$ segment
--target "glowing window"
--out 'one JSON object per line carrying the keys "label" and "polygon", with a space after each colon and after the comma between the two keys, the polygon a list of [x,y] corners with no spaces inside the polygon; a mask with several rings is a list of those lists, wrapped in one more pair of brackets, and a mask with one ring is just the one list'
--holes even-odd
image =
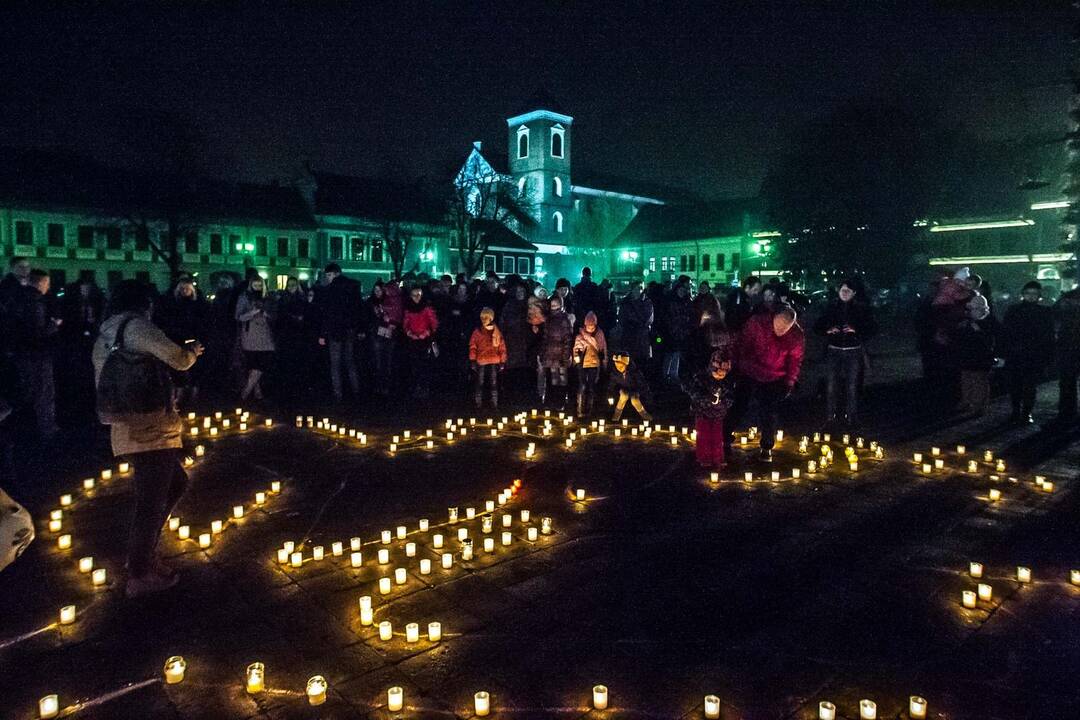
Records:
{"label": "glowing window", "polygon": [[526,177],[522,176],[518,182],[518,186],[519,194],[523,194],[525,190],[526,181]]}
{"label": "glowing window", "polygon": [[554,196],[559,197],[563,197],[563,187],[561,179],[562,178],[556,177],[553,180],[553,192]]}
{"label": "glowing window", "polygon": [[561,158],[564,156],[564,128],[557,124],[551,128],[551,147],[550,149],[552,157]]}
{"label": "glowing window", "polygon": [[520,159],[527,158],[529,154],[529,129],[525,126],[520,126],[517,132],[518,152],[518,158]]}
{"label": "glowing window", "polygon": [[557,233],[563,233],[563,216],[561,212],[557,211],[553,213],[552,220],[553,218],[554,231]]}

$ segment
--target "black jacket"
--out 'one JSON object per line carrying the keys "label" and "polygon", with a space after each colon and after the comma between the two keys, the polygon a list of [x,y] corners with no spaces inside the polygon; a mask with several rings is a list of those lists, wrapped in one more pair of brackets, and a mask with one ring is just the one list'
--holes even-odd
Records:
{"label": "black jacket", "polygon": [[[814,326],[814,333],[826,338],[828,346],[840,348],[856,348],[863,345],[878,333],[878,326],[868,305],[857,300],[846,302],[836,299],[830,302]],[[856,331],[852,333],[843,332],[828,334],[828,330],[834,327],[842,328],[847,325]]]}
{"label": "black jacket", "polygon": [[359,283],[340,274],[317,295],[318,309],[320,321],[320,334],[324,339],[344,340],[358,329],[360,321],[361,297]]}
{"label": "black jacket", "polygon": [[1020,302],[1006,310],[1003,326],[1001,353],[1011,366],[1044,367],[1053,360],[1054,346],[1054,321],[1052,308],[1033,302]]}

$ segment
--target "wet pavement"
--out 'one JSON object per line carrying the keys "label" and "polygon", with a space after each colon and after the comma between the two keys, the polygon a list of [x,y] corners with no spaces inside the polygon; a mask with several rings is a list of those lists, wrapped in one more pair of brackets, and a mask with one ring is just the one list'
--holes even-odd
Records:
{"label": "wet pavement", "polygon": [[[39,698],[56,692],[61,713],[81,718],[235,718],[468,717],[476,715],[474,692],[489,692],[492,717],[704,718],[706,694],[719,697],[721,718],[817,718],[821,701],[834,702],[837,718],[859,718],[861,699],[874,700],[879,718],[908,718],[910,695],[926,698],[931,718],[1067,718],[1080,716],[1080,587],[1070,584],[1070,570],[1080,567],[1076,469],[1080,460],[1076,433],[1003,426],[1001,402],[990,417],[966,422],[936,422],[916,408],[898,412],[882,395],[852,472],[839,435],[814,442],[813,403],[794,413],[773,465],[764,465],[741,447],[717,483],[695,466],[681,408],[662,409],[659,428],[624,426],[565,425],[552,413],[550,435],[543,435],[544,414],[508,424],[493,439],[486,417],[452,416],[454,438],[447,441],[446,415],[428,407],[424,422],[330,420],[348,429],[294,428],[293,418],[278,418],[270,429],[255,415],[243,433],[236,418],[213,439],[205,427],[190,441],[192,488],[176,512],[190,539],[167,530],[161,547],[184,577],[177,589],[146,601],[124,601],[121,589],[129,487],[115,464],[113,477],[84,492],[81,474],[68,477],[55,497],[35,508],[39,537],[25,556],[0,576],[0,717],[36,718]],[[73,494],[59,533],[48,531],[49,512],[64,492]],[[245,670],[253,661],[265,664],[265,690],[246,693]],[[162,666],[177,654],[187,662],[182,683],[166,684]],[[315,674],[328,684],[325,704],[310,706],[304,689]],[[99,589],[77,565],[87,555],[107,574]],[[990,584],[992,597],[962,608],[962,592]],[[593,686],[608,687],[609,709],[593,709]],[[833,451],[833,465],[810,473],[825,444]],[[55,626],[61,606],[76,605],[75,623]],[[387,708],[390,687],[403,690],[403,711]],[[361,596],[371,597],[372,625],[362,619]],[[461,528],[473,542],[473,558],[464,559]],[[301,565],[277,552],[291,540]],[[1031,583],[1017,581],[1017,565],[1031,568]],[[71,534],[72,549],[57,548],[58,535]],[[969,563],[983,563],[983,578],[971,578]],[[441,623],[441,639],[429,639],[431,622]],[[382,621],[391,622],[391,640],[380,639]],[[1034,482],[1038,474],[1054,484],[1051,492]],[[883,444],[883,459],[875,459],[871,441]],[[1045,390],[1040,414],[1055,401]],[[366,445],[348,431],[366,432]]]}

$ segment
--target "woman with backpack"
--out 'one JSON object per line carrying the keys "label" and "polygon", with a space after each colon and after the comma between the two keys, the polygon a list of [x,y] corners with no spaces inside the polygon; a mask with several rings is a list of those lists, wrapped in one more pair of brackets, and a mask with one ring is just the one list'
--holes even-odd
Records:
{"label": "woman with backpack", "polygon": [[135,510],[130,530],[125,595],[132,598],[169,589],[178,582],[179,576],[162,562],[157,554],[158,539],[166,519],[186,489],[188,479],[182,465],[182,421],[175,407],[170,371],[187,371],[204,351],[198,342],[181,346],[174,343],[151,321],[152,295],[148,285],[135,280],[124,280],[113,291],[109,318],[103,323],[92,353],[98,398],[98,413],[102,422],[111,426],[111,444],[114,455],[128,459],[134,469]]}

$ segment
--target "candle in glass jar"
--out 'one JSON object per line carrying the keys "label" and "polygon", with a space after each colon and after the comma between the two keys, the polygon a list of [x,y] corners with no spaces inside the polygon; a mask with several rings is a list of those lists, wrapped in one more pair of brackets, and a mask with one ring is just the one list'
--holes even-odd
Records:
{"label": "candle in glass jar", "polygon": [[939,458],[934,461],[934,467],[939,470],[944,469],[944,460]]}
{"label": "candle in glass jar", "polygon": [[877,716],[877,707],[875,702],[867,699],[860,700],[860,720],[876,720]]}
{"label": "candle in glass jar", "polygon": [[91,478],[84,479],[82,484],[84,490],[92,490],[95,485],[95,479]]}
{"label": "candle in glass jar", "polygon": [[388,688],[388,702],[387,706],[389,711],[394,712],[402,711],[403,705],[403,689],[398,686]]}
{"label": "candle in glass jar", "polygon": [[459,542],[463,542],[468,539],[468,529],[463,527],[458,529],[458,538]]}
{"label": "candle in glass jar", "polygon": [[391,581],[390,577],[382,577],[379,581],[379,593],[385,595],[390,593],[392,588]]}
{"label": "candle in glass jar", "polygon": [[536,527],[529,527],[527,531],[527,539],[531,542],[535,542],[538,538],[538,532]]}
{"label": "candle in glass jar", "polygon": [[246,689],[247,693],[252,694],[263,692],[265,688],[265,667],[263,663],[259,662],[255,662],[248,665],[246,671]]}
{"label": "candle in glass jar", "polygon": [[280,493],[282,485],[280,480],[275,480],[271,482],[270,492],[274,494]]}
{"label": "candle in glass jar", "polygon": [[419,625],[416,623],[408,623],[406,626],[406,643],[415,643],[419,641]]}
{"label": "candle in glass jar", "polygon": [[58,717],[59,709],[58,695],[52,694],[43,697],[39,701],[39,718],[46,719]]}
{"label": "candle in glass jar", "polygon": [[420,575],[426,575],[430,574],[431,570],[431,560],[426,558],[420,560],[419,565]]}
{"label": "candle in glass jar", "polygon": [[357,568],[362,566],[362,552],[352,552],[350,555],[350,561],[351,567]]}
{"label": "candle in glass jar", "polygon": [[720,700],[718,696],[714,695],[706,695],[704,699],[704,717],[708,720],[717,720],[720,716]]}
{"label": "candle in glass jar", "polygon": [[72,548],[72,536],[69,534],[64,534],[57,537],[57,542],[58,548],[64,550]]}
{"label": "candle in glass jar", "polygon": [[1031,583],[1031,572],[1030,567],[1018,566],[1016,570],[1017,581],[1021,583]]}
{"label": "candle in glass jar", "polygon": [[479,717],[484,717],[488,715],[490,711],[490,696],[488,692],[484,691],[480,691],[474,694],[474,701],[475,715]]}
{"label": "candle in glass jar", "polygon": [[501,537],[502,545],[507,546],[511,545],[512,541],[512,536],[510,532],[503,532]]}
{"label": "candle in glass jar", "polygon": [[504,528],[508,528],[512,526],[513,515],[508,514],[502,515],[502,525]]}
{"label": "candle in glass jar", "polygon": [[909,701],[909,715],[914,720],[924,720],[927,716],[928,703],[925,699],[919,696],[910,696]]}
{"label": "candle in glass jar", "polygon": [[608,690],[606,686],[602,685],[597,685],[593,687],[593,705],[595,709],[602,710],[608,708]]}
{"label": "candle in glass jar", "polygon": [[963,591],[962,596],[962,604],[964,608],[973,609],[976,607],[976,593],[973,591]]}
{"label": "candle in glass jar", "polygon": [[405,544],[405,552],[407,557],[415,557],[416,553],[416,543],[410,542]]}
{"label": "candle in glass jar", "polygon": [[61,625],[69,625],[75,622],[76,616],[76,605],[69,605],[61,607],[59,615],[59,621]]}
{"label": "candle in glass jar", "polygon": [[819,709],[818,716],[819,720],[836,720],[836,709],[834,704],[828,701],[821,701],[819,704]]}
{"label": "candle in glass jar", "polygon": [[164,668],[164,673],[167,684],[177,684],[183,681],[186,669],[186,662],[182,656],[172,656],[167,659]]}
{"label": "candle in glass jar", "polygon": [[485,516],[482,520],[482,532],[486,534],[490,533],[492,531],[493,523],[493,518],[490,516]]}
{"label": "candle in glass jar", "polygon": [[232,510],[232,514],[234,519],[241,519],[244,514],[244,509],[242,505],[235,505]]}
{"label": "candle in glass jar", "polygon": [[303,558],[302,553],[298,551],[294,551],[290,557],[290,563],[292,567],[297,568],[302,566]]}
{"label": "candle in glass jar", "polygon": [[934,457],[939,456],[941,452],[940,448],[936,447],[932,447],[931,451],[931,455],[936,456]]}
{"label": "candle in glass jar", "polygon": [[969,567],[969,573],[972,578],[981,578],[983,574],[983,565],[978,562],[970,562]]}
{"label": "candle in glass jar", "polygon": [[317,706],[325,703],[328,686],[327,682],[323,676],[317,675],[309,679],[306,686],[306,692],[309,704],[313,706]]}
{"label": "candle in glass jar", "polygon": [[211,534],[220,534],[223,529],[223,521],[219,520],[213,520],[211,524]]}
{"label": "candle in glass jar", "polygon": [[72,494],[65,494],[60,496],[60,502],[61,506],[66,507],[70,506],[72,503]]}
{"label": "candle in glass jar", "polygon": [[441,564],[442,568],[447,569],[451,569],[453,562],[453,555],[450,553],[443,553],[441,557]]}
{"label": "candle in glass jar", "polygon": [[441,622],[433,621],[428,624],[428,637],[430,642],[437,642],[441,640],[442,630]]}
{"label": "candle in glass jar", "polygon": [[432,537],[432,544],[435,549],[441,549],[444,543],[444,539],[442,534],[434,534]]}
{"label": "candle in glass jar", "polygon": [[430,525],[429,519],[424,518],[419,520],[418,526],[420,532],[428,532]]}
{"label": "candle in glass jar", "polygon": [[493,552],[495,548],[495,543],[494,538],[490,537],[485,537],[483,544],[484,552],[489,553]]}
{"label": "candle in glass jar", "polygon": [[392,625],[390,621],[381,621],[378,626],[380,640],[386,641],[390,641],[393,636]]}
{"label": "candle in glass jar", "polygon": [[549,517],[543,517],[541,520],[541,533],[546,535],[551,534],[552,530],[552,519]]}
{"label": "candle in glass jar", "polygon": [[1072,569],[1070,572],[1070,581],[1072,585],[1076,586],[1080,586],[1080,569]]}
{"label": "candle in glass jar", "polygon": [[277,559],[279,564],[285,564],[289,562],[289,556],[290,554],[287,549],[283,548],[277,549]]}
{"label": "candle in glass jar", "polygon": [[922,466],[922,472],[925,474],[930,474],[932,471],[932,466],[928,463],[924,463]]}
{"label": "candle in glass jar", "polygon": [[211,533],[203,533],[199,535],[198,542],[200,548],[206,548],[210,547],[211,543]]}
{"label": "candle in glass jar", "polygon": [[79,572],[84,574],[92,572],[94,565],[94,560],[92,556],[87,556],[79,559],[78,566]]}
{"label": "candle in glass jar", "polygon": [[394,572],[394,576],[396,584],[401,585],[405,584],[407,579],[407,573],[405,568],[396,568]]}
{"label": "candle in glass jar", "polygon": [[377,552],[377,560],[378,564],[383,565],[388,564],[390,560],[389,555],[389,550],[384,548],[380,548]]}
{"label": "candle in glass jar", "polygon": [[980,600],[986,601],[990,601],[992,598],[992,586],[988,584],[983,583],[978,585],[978,596]]}
{"label": "candle in glass jar", "polygon": [[255,494],[255,499],[256,505],[261,506],[265,504],[266,500],[266,492],[260,491]]}
{"label": "candle in glass jar", "polygon": [[520,519],[522,523],[526,523],[530,522],[531,513],[528,509],[524,509],[520,511]]}
{"label": "candle in glass jar", "polygon": [[125,474],[129,472],[130,468],[130,464],[127,462],[122,462],[118,464],[118,469],[121,474]]}
{"label": "candle in glass jar", "polygon": [[471,540],[468,540],[463,543],[462,548],[462,559],[467,561],[472,560],[473,556],[473,545]]}
{"label": "candle in glass jar", "polygon": [[50,519],[48,522],[48,527],[50,532],[59,532],[62,528],[62,520],[58,519]]}
{"label": "candle in glass jar", "polygon": [[396,538],[400,540],[405,539],[407,535],[407,526],[396,526]]}

